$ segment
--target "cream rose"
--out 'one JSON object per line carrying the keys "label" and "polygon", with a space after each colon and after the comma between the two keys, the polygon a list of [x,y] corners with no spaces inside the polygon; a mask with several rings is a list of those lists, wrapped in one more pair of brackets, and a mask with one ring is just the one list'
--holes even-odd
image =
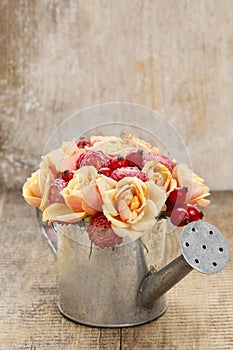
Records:
{"label": "cream rose", "polygon": [[124,142],[124,139],[119,137],[93,137],[95,136],[91,137],[91,141],[94,142],[93,146],[92,146],[87,149],[95,150],[99,150],[103,152],[108,158],[111,158],[116,157],[120,155],[123,156],[127,154],[133,150],[135,150],[135,147],[133,147]]}
{"label": "cream rose", "polygon": [[129,153],[133,151],[141,150],[145,152],[152,152],[159,153],[159,150],[155,147],[153,147],[148,143],[143,140],[134,137],[130,135],[124,137],[106,136],[92,136],[90,140],[93,142],[93,145],[86,149],[99,150],[103,152],[107,157],[111,158],[119,156],[125,156]]}
{"label": "cream rose", "polygon": [[155,218],[159,213],[166,199],[164,191],[160,188],[152,181],[144,182],[135,177],[126,177],[116,183],[115,188],[106,191],[103,197],[103,211],[108,220],[112,223],[112,228],[116,234],[122,237],[129,236],[131,240],[135,240],[152,228],[155,222]]}
{"label": "cream rose", "polygon": [[188,188],[187,197],[187,202],[193,204],[197,204],[201,206],[202,207],[207,207],[210,203],[211,202],[204,197],[210,196],[209,187],[204,183],[204,179],[203,179],[189,169],[187,165],[183,164],[179,164],[174,168],[173,173],[173,177],[177,179],[178,185],[181,187],[186,187]]}
{"label": "cream rose", "polygon": [[31,177],[29,177],[24,185],[23,184],[22,194],[27,203],[33,206],[40,208],[42,199],[42,195],[40,189],[40,170],[39,168],[36,172],[32,173]]}

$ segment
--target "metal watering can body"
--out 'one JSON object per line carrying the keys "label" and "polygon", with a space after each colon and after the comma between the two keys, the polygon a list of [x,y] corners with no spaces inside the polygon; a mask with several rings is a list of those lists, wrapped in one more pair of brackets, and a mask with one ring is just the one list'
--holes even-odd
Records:
{"label": "metal watering can body", "polygon": [[103,327],[105,326],[116,327],[134,325],[140,324],[156,318],[162,314],[166,309],[167,305],[165,296],[161,297],[159,301],[150,309],[137,305],[137,294],[141,283],[151,266],[159,270],[165,263],[165,223],[161,222],[143,239],[144,243],[147,247],[148,253],[146,252],[144,247],[139,240],[118,247],[101,249],[93,247],[90,255],[90,246],[82,244],[72,239],[69,232],[79,228],[75,227],[59,227],[58,234],[58,264],[59,286],[59,307],[62,313],[76,321],[86,324]]}
{"label": "metal watering can body", "polygon": [[59,300],[58,306],[63,315],[76,322],[87,325],[102,327],[122,327],[139,325],[154,320],[163,314],[167,308],[166,292],[194,268],[201,272],[209,274],[218,272],[225,267],[229,255],[227,245],[223,236],[215,227],[205,222],[198,221],[186,226],[181,234],[181,247],[182,255],[166,266],[166,221],[162,220],[155,224],[151,231],[143,236],[143,242],[139,240],[111,248],[102,249],[95,247],[91,248],[86,239],[85,229],[78,225],[58,225],[56,234],[54,229],[47,226],[41,220],[39,210],[37,214],[42,231],[53,251],[57,253],[58,264]]}

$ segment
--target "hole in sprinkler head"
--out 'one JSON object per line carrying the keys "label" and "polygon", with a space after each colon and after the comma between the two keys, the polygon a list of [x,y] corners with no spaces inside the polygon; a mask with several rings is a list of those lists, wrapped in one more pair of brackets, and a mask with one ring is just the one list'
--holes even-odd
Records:
{"label": "hole in sprinkler head", "polygon": [[189,247],[189,243],[187,241],[185,244],[186,247]]}
{"label": "hole in sprinkler head", "polygon": [[199,262],[199,260],[197,259],[195,259],[195,263],[198,264]]}
{"label": "hole in sprinkler head", "polygon": [[223,252],[223,248],[221,246],[219,249],[220,252]]}
{"label": "hole in sprinkler head", "polygon": [[217,263],[215,262],[213,262],[213,266],[217,266]]}
{"label": "hole in sprinkler head", "polygon": [[194,226],[192,229],[192,230],[194,233],[196,229],[195,228]]}
{"label": "hole in sprinkler head", "polygon": [[205,249],[206,249],[206,245],[202,245],[202,248]]}
{"label": "hole in sprinkler head", "polygon": [[210,229],[209,234],[212,235],[213,233],[212,229],[211,231]]}

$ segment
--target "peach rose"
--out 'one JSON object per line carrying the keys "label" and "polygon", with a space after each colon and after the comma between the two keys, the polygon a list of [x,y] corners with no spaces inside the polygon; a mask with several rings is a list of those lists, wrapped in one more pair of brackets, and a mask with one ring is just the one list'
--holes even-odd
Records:
{"label": "peach rose", "polygon": [[87,215],[93,215],[100,211],[102,207],[102,199],[97,187],[96,183],[96,179],[98,175],[96,168],[92,166],[84,166],[76,171],[73,177],[69,182],[67,186],[63,189],[62,194],[64,198],[67,205],[75,212],[83,212]]}
{"label": "peach rose", "polygon": [[66,170],[76,170],[76,164],[77,160],[82,153],[87,151],[84,149],[79,149],[74,141],[69,142],[63,142],[61,148],[53,150],[42,157],[42,161],[40,164],[41,173],[40,171],[40,189],[43,194],[42,201],[42,205],[45,209],[49,204],[49,191],[50,187],[57,175],[57,174]]}
{"label": "peach rose", "polygon": [[115,188],[106,191],[103,197],[103,213],[112,224],[112,228],[116,234],[122,237],[129,236],[130,239],[135,240],[152,228],[155,222],[155,218],[159,213],[166,199],[164,191],[160,188],[152,181],[144,182],[135,177],[126,177],[116,183]]}
{"label": "peach rose", "polygon": [[100,174],[96,180],[96,183],[98,187],[99,192],[102,198],[104,197],[105,193],[111,189],[115,188],[115,187],[117,183],[118,182],[113,179],[102,174]]}
{"label": "peach rose", "polygon": [[62,172],[66,170],[76,170],[76,164],[77,160],[82,153],[86,152],[86,150],[82,148],[83,149],[79,149],[76,144],[74,140],[70,142],[63,142],[62,147],[58,149],[54,150],[53,150],[42,157],[42,161],[40,165],[44,172],[47,172],[48,168],[55,176],[57,172]]}
{"label": "peach rose", "polygon": [[163,187],[166,192],[168,193],[173,190],[176,186],[177,184],[176,180],[172,178],[172,175],[168,168],[162,164],[154,160],[147,162],[142,169],[142,171],[146,174],[149,179],[155,182],[155,184],[159,186],[159,187]]}
{"label": "peach rose", "polygon": [[173,176],[176,180],[177,178],[178,186],[183,187],[188,187],[187,198],[187,202],[193,204],[197,204],[201,206],[202,207],[207,207],[210,203],[210,201],[204,198],[210,195],[209,188],[204,182],[204,179],[203,179],[189,169],[187,165],[183,164],[179,164],[174,168],[173,172]]}
{"label": "peach rose", "polygon": [[39,184],[40,184],[40,170],[39,168],[36,172],[32,173],[31,177],[29,177],[24,185],[23,184],[22,194],[27,203],[33,206],[40,208],[42,199],[42,197]]}
{"label": "peach rose", "polygon": [[96,179],[98,175],[97,170],[92,166],[84,166],[75,172],[73,178],[69,182],[67,186],[61,191],[61,195],[64,197],[65,203],[54,203],[49,205],[45,210],[43,214],[43,220],[45,220],[70,223],[79,221],[88,215],[93,215],[100,211],[102,207],[102,200],[96,184]]}

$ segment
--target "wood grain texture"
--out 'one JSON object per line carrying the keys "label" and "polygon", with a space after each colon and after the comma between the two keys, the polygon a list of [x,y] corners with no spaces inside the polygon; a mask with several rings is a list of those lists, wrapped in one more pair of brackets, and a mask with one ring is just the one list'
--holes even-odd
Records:
{"label": "wood grain texture", "polygon": [[74,112],[97,103],[113,101],[126,101],[144,105],[161,111],[168,120],[174,124],[183,137],[191,155],[194,169],[202,175],[213,189],[232,189],[232,167],[233,101],[232,97],[233,85],[233,52],[232,37],[233,31],[232,0],[168,0],[164,1],[142,0],[99,0],[95,1],[73,0],[62,1],[50,0],[27,1],[1,0],[0,5],[1,44],[0,85],[1,117],[0,140],[1,176],[7,188],[20,187],[31,171],[37,168],[44,144],[51,132],[65,119]]}
{"label": "wood grain texture", "polygon": [[[206,209],[206,219],[221,230],[228,241],[230,252],[230,259],[226,268],[219,274],[207,276],[194,271],[168,292],[169,306],[167,312],[159,319],[146,325],[132,328],[116,329],[105,329],[93,328],[79,325],[65,319],[59,312],[57,306],[57,296],[56,259],[41,236],[36,221],[33,208],[29,208],[17,192],[12,192],[7,195],[0,223],[0,267],[0,350],[48,349],[109,350],[221,350],[233,350],[233,283],[232,276],[233,262],[232,258],[233,248],[232,234],[233,208],[233,192],[223,192],[212,194],[212,206]],[[179,255],[179,231],[168,234],[168,262]]]}

